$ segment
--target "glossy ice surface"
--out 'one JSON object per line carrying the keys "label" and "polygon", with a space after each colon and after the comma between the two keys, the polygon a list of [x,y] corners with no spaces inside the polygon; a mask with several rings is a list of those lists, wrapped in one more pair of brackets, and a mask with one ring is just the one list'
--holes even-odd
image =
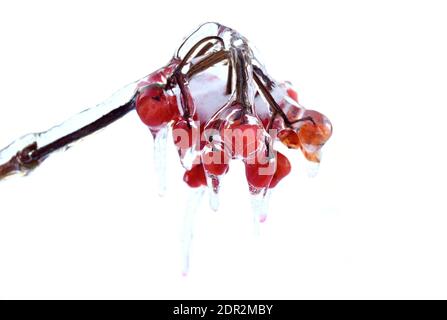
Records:
{"label": "glossy ice surface", "polygon": [[[144,99],[137,100],[137,111],[156,139],[155,147],[159,149],[159,139],[166,140],[166,128],[170,128],[185,172],[184,180],[191,187],[201,190],[193,193],[191,207],[196,207],[203,194],[202,187],[208,187],[211,208],[216,211],[219,206],[218,194],[232,161],[243,161],[246,169],[246,179],[256,223],[266,221],[271,190],[291,171],[290,161],[283,155],[275,152],[275,143],[281,142],[291,149],[301,149],[307,160],[314,164],[312,174],[316,174],[321,157],[321,149],[332,134],[332,125],[326,117],[317,111],[307,110],[298,103],[298,95],[289,82],[279,82],[270,77],[264,67],[256,58],[247,40],[234,30],[215,23],[208,23],[199,27],[180,47],[168,65],[150,75],[139,84],[139,93]],[[189,218],[184,243],[189,247],[192,224]],[[163,162],[163,151],[156,151],[156,163]],[[161,175],[160,181],[164,180],[164,170],[157,170]],[[185,274],[189,264],[185,253]]]}
{"label": "glossy ice surface", "polygon": [[53,152],[65,149],[75,142],[104,127],[135,108],[144,125],[148,127],[154,138],[155,164],[161,196],[165,192],[166,160],[166,143],[174,143],[185,171],[184,181],[193,189],[185,220],[184,245],[185,258],[184,273],[188,270],[189,247],[191,242],[194,212],[208,187],[211,208],[216,211],[219,206],[219,192],[226,173],[231,169],[231,161],[242,161],[245,166],[247,189],[251,198],[256,224],[267,220],[268,200],[274,187],[289,174],[291,167],[289,160],[283,155],[275,151],[275,144],[281,143],[292,149],[300,149],[307,160],[314,164],[314,174],[321,159],[321,149],[332,134],[332,126],[328,118],[316,111],[306,109],[298,103],[298,95],[290,83],[277,81],[269,75],[264,66],[257,58],[248,41],[236,31],[216,23],[205,23],[185,39],[167,65],[119,91],[108,100],[45,132],[27,135],[0,151],[0,179],[17,173],[26,174],[34,169]]}

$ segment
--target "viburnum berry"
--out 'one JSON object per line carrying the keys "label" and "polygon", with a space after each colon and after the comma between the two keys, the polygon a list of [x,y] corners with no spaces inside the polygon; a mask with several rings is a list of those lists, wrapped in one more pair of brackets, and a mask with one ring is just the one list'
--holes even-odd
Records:
{"label": "viburnum berry", "polygon": [[264,128],[267,129],[270,122],[270,118],[268,117],[264,118],[261,120],[261,121]]}
{"label": "viburnum berry", "polygon": [[273,188],[285,177],[291,172],[291,166],[290,162],[286,156],[279,152],[277,152],[276,157],[276,170],[272,178],[270,183],[269,188]]}
{"label": "viburnum berry", "polygon": [[174,143],[177,148],[184,149],[191,148],[194,144],[200,137],[200,131],[201,131],[199,127],[197,127],[197,123],[191,119],[184,119],[183,117],[179,117],[174,123],[172,128],[172,132]]}
{"label": "viburnum berry", "polygon": [[257,188],[265,188],[269,186],[272,180],[275,170],[275,157],[269,158],[263,155],[259,156],[259,155],[254,158],[249,160],[250,161],[245,161],[245,170],[247,181],[250,186]]}
{"label": "viburnum berry", "polygon": [[228,170],[230,157],[224,149],[220,150],[215,150],[209,149],[211,150],[205,150],[202,154],[202,160],[205,170],[210,174],[216,175],[220,175],[225,174]]}
{"label": "viburnum berry", "polygon": [[261,122],[254,117],[250,117],[250,120],[256,119],[254,121],[238,120],[231,124],[228,129],[225,129],[224,134],[224,139],[227,145],[231,145],[232,158],[241,158],[245,159],[250,157],[254,155],[258,151],[261,146],[263,142],[264,134],[263,136],[264,128]]}
{"label": "viburnum berry", "polygon": [[313,121],[304,121],[299,128],[298,133],[299,140],[303,147],[309,151],[315,151],[322,147],[324,144],[330,137],[332,133],[332,126],[330,122],[327,117],[320,113],[316,111],[306,109],[302,117],[310,117]]}
{"label": "viburnum berry", "polygon": [[142,88],[137,97],[136,102],[136,109],[139,116],[143,123],[144,123],[151,128],[157,128],[168,123],[179,116],[179,112],[175,96],[168,95],[165,91],[164,86],[159,84],[152,84]]}
{"label": "viburnum berry", "polygon": [[196,188],[202,186],[206,186],[207,184],[204,168],[202,164],[201,163],[194,166],[189,170],[184,173],[183,180],[192,188]]}
{"label": "viburnum berry", "polygon": [[294,130],[290,128],[287,128],[280,131],[277,136],[280,141],[289,148],[292,149],[299,149],[300,147],[300,141],[298,135]]}
{"label": "viburnum berry", "polygon": [[186,120],[182,118],[180,118],[176,121],[175,121],[172,127],[172,133],[175,146],[179,148],[188,148],[192,146],[192,129],[188,124]]}

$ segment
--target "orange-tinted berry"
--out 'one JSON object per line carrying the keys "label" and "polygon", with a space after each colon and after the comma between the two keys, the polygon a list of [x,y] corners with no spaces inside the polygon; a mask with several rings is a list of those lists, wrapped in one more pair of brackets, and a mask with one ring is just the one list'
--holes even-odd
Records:
{"label": "orange-tinted berry", "polygon": [[293,129],[287,128],[280,131],[277,136],[280,141],[289,148],[293,149],[297,149],[300,148],[300,141],[298,135]]}
{"label": "orange-tinted berry", "polygon": [[306,110],[302,117],[311,117],[313,121],[307,121],[303,122],[299,129],[298,134],[301,144],[305,146],[307,145],[315,147],[321,147],[330,137],[332,133],[332,126],[330,122],[327,117],[320,113],[316,111],[310,110]]}

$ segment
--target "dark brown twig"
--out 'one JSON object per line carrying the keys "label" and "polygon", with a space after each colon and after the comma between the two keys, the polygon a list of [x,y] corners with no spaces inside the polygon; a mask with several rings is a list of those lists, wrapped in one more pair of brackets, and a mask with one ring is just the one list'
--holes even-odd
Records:
{"label": "dark brown twig", "polygon": [[[167,89],[171,85],[178,85],[181,93],[186,117],[192,116],[194,105],[187,84],[189,79],[195,75],[223,61],[228,59],[228,72],[226,88],[226,93],[231,94],[234,76],[236,81],[236,100],[248,108],[253,108],[247,95],[249,78],[247,66],[248,62],[243,50],[236,49],[231,56],[229,51],[225,50],[223,40],[217,36],[210,36],[199,41],[190,49],[171,76],[168,81]],[[41,163],[53,152],[61,149],[87,136],[104,128],[125,115],[135,108],[135,101],[137,94],[137,92],[128,102],[104,115],[91,123],[64,136],[44,146],[38,146],[38,142],[33,142],[18,152],[7,162],[0,166],[0,179],[17,172],[29,172]],[[265,98],[272,109],[272,118],[269,123],[270,127],[277,115],[282,117],[287,126],[303,121],[311,121],[315,126],[315,122],[310,116],[291,122],[287,116],[274,99],[270,92],[274,87],[274,81],[257,66],[253,64],[253,77],[259,91]],[[206,56],[202,59],[193,63],[185,75],[181,71],[201,45],[205,45],[194,57]],[[221,44],[222,49],[206,55],[217,43]]]}
{"label": "dark brown twig", "polygon": [[258,73],[254,73],[254,79],[259,89],[273,110],[272,114],[272,118],[271,121],[273,122],[275,116],[279,114],[283,119],[286,125],[286,126],[290,127],[294,124],[299,122],[308,121],[312,122],[314,126],[316,124],[314,120],[311,116],[304,117],[300,119],[291,122],[287,116],[281,108],[276,102],[273,97],[270,93],[269,91],[259,78],[257,74]]}
{"label": "dark brown twig", "polygon": [[191,66],[191,67],[187,73],[187,77],[190,78],[195,75],[203,71],[216,64],[225,60],[228,59],[228,52],[223,50],[220,50],[220,51],[213,53]]}
{"label": "dark brown twig", "polygon": [[60,138],[49,144],[43,147],[41,147],[31,153],[32,160],[38,161],[44,158],[53,152],[70,144],[106,127],[115,121],[121,118],[129,112],[135,108],[135,95],[130,101],[104,115],[98,119],[91,123],[65,136]]}
{"label": "dark brown twig", "polygon": [[204,38],[199,41],[190,49],[177,67],[174,73],[180,72],[181,70],[186,64],[190,59],[194,53],[199,47],[205,43],[213,40],[217,40],[223,47],[224,45],[222,38],[221,38],[217,36],[210,36]]}
{"label": "dark brown twig", "polygon": [[294,124],[300,122],[309,121],[313,123],[313,125],[317,125],[316,124],[314,120],[311,116],[307,116],[291,122],[291,124]]}
{"label": "dark brown twig", "polygon": [[236,89],[236,101],[246,108],[250,108],[252,114],[253,110],[253,106],[247,94],[249,82],[249,76],[248,72],[249,72],[245,55],[243,49],[236,48],[232,53],[232,61],[234,64],[235,78],[236,86],[235,91]]}
{"label": "dark brown twig", "polygon": [[228,64],[227,84],[226,87],[226,95],[231,94],[232,90],[233,78],[233,67],[231,59],[229,59]]}
{"label": "dark brown twig", "polygon": [[200,57],[204,55],[213,47],[214,47],[215,43],[214,43],[210,41],[211,42],[209,42],[205,45],[204,46],[194,57],[195,58],[196,58]]}
{"label": "dark brown twig", "polygon": [[53,152],[63,148],[87,136],[104,128],[122,117],[135,108],[135,95],[130,101],[104,115],[91,123],[42,147],[39,147],[36,141],[23,149],[18,151],[16,155],[11,158],[7,163],[0,165],[0,180],[5,177],[14,173],[21,172],[26,172],[33,169],[42,162]]}
{"label": "dark brown twig", "polygon": [[273,110],[275,112],[281,116],[284,120],[285,124],[288,126],[292,125],[291,124],[287,116],[284,112],[276,102],[271,94],[264,84],[262,82],[258,76],[257,73],[254,73],[253,78],[254,76],[254,80],[258,87],[260,91],[267,101]]}
{"label": "dark brown twig", "polygon": [[269,91],[273,89],[274,87],[274,81],[266,74],[264,72],[261,68],[256,65],[253,64],[253,70],[262,80]]}

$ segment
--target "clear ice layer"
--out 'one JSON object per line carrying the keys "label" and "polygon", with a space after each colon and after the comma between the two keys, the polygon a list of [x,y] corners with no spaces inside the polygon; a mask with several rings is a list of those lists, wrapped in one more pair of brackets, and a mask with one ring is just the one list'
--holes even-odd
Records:
{"label": "clear ice layer", "polygon": [[[5,177],[14,174],[20,173],[25,175],[31,171],[54,151],[62,151],[67,150],[70,146],[79,141],[86,135],[97,131],[108,125],[108,121],[103,121],[106,115],[116,113],[122,113],[122,115],[133,109],[132,106],[126,106],[137,91],[137,81],[122,88],[105,101],[93,107],[83,111],[62,123],[53,127],[47,131],[36,133],[26,135],[18,139],[5,148],[0,151],[0,180]],[[42,157],[38,159],[36,164],[30,165],[21,165],[21,163],[11,163],[11,167],[15,167],[16,170],[12,170],[3,176],[1,173],[1,164],[6,164],[20,152],[25,150],[31,146],[29,153],[35,149],[44,148]],[[48,154],[46,154],[45,147],[53,145],[52,144],[62,145],[54,149],[48,148]],[[90,128],[94,122],[98,123],[94,129]],[[28,156],[27,152],[24,156]]]}
{"label": "clear ice layer", "polygon": [[219,205],[219,192],[232,161],[243,161],[248,195],[252,205],[256,229],[268,217],[269,196],[277,184],[290,173],[291,165],[286,156],[275,151],[275,144],[282,143],[289,148],[301,150],[308,161],[307,169],[310,176],[315,175],[321,160],[321,150],[332,134],[332,126],[328,118],[316,111],[305,108],[298,103],[298,95],[289,81],[280,82],[271,77],[246,38],[234,30],[217,23],[204,23],[183,41],[168,64],[136,82],[125,87],[104,102],[75,116],[67,121],[44,132],[24,136],[0,151],[0,179],[19,173],[26,174],[35,168],[55,151],[64,150],[74,143],[103,128],[135,109],[143,123],[148,127],[154,138],[154,164],[160,196],[166,193],[166,152],[171,130],[181,163],[185,170],[183,179],[192,189],[189,203],[186,207],[185,226],[183,237],[184,274],[188,273],[194,214],[203,196],[205,188],[208,188],[210,208],[217,211]]}
{"label": "clear ice layer", "polygon": [[157,177],[158,188],[158,192],[160,196],[164,196],[166,192],[167,168],[166,169],[167,155],[167,144],[169,129],[168,127],[162,127],[157,133],[153,133],[154,137],[154,167]]}
{"label": "clear ice layer", "polygon": [[191,247],[191,243],[193,238],[194,220],[197,211],[202,201],[206,189],[202,187],[200,188],[191,189],[189,193],[189,198],[186,207],[185,211],[183,228],[182,235],[182,258],[183,262],[182,273],[185,277],[188,274],[189,270],[190,255]]}

